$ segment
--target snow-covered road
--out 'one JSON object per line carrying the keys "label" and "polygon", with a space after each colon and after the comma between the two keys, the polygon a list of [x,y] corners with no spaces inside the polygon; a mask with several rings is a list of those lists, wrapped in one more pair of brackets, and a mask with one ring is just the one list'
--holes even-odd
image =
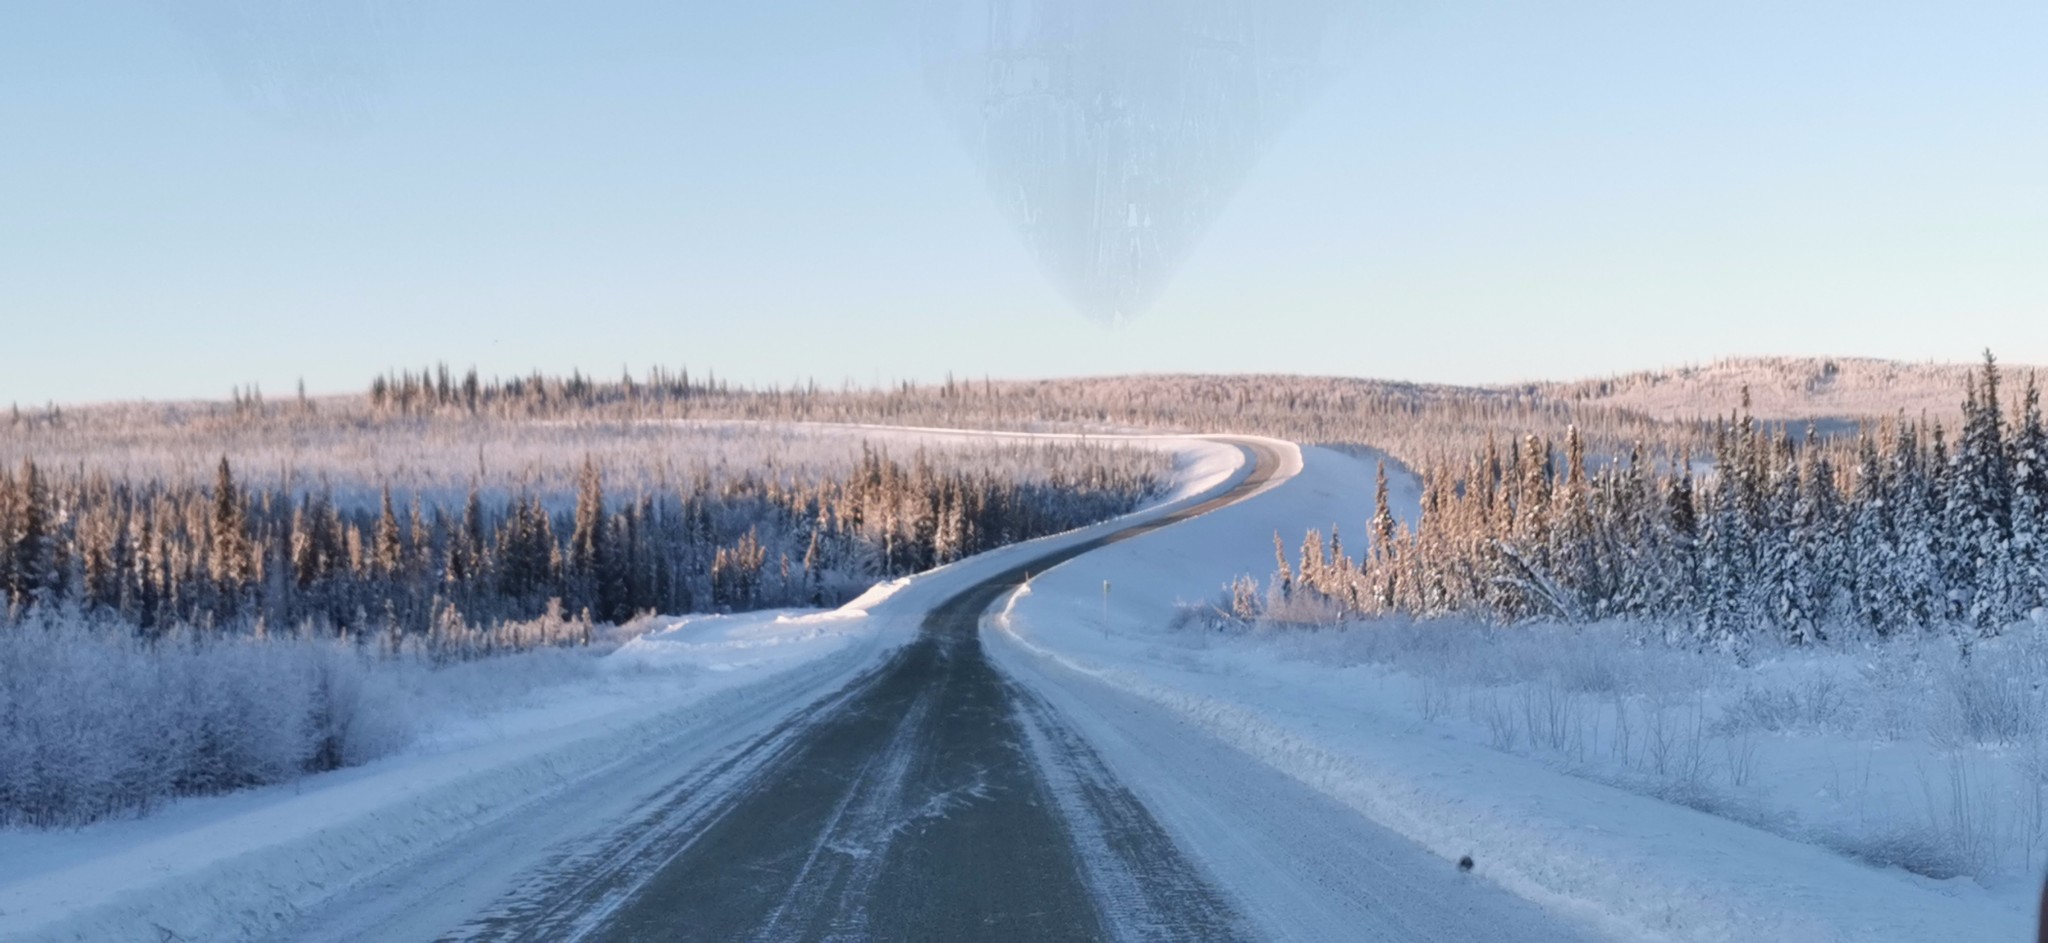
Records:
{"label": "snow-covered road", "polygon": [[[1518,898],[1488,880],[1460,871],[1453,862],[1386,828],[1157,704],[1108,685],[1078,683],[1030,657],[997,659],[1039,695],[1023,699],[1054,728],[1083,739],[1086,756],[1104,765],[1094,779],[1129,790],[1238,915],[1245,937],[1264,940],[1517,941],[1552,943],[1599,938],[1591,929]],[[1199,935],[1132,933],[1132,939],[1208,939]]]}
{"label": "snow-covered road", "polygon": [[[941,603],[1022,562],[1183,510],[1239,482],[1249,473],[1238,448],[1209,441],[1169,437],[1138,437],[1177,456],[1176,487],[1155,506],[1102,525],[1005,548],[885,586],[838,611],[684,618],[609,657],[598,685],[534,692],[530,708],[461,722],[412,753],[287,785],[176,803],[143,820],[106,822],[77,832],[0,832],[0,939],[405,939],[435,937],[463,925],[485,926],[552,864],[626,859],[634,865],[608,868],[613,886],[628,885],[663,851],[658,840],[623,850],[615,841],[629,826],[659,820],[670,833],[692,833],[706,801],[736,792],[785,754],[793,733],[834,714],[830,698],[858,687],[918,634],[925,617]],[[894,429],[913,438],[953,433]]]}
{"label": "snow-covered road", "polygon": [[[0,834],[0,939],[904,939],[1671,940],[2019,938],[2020,922],[1955,887],[1929,883],[1446,737],[1381,712],[1350,688],[1367,676],[1290,662],[1250,641],[1225,644],[1169,625],[1179,604],[1212,598],[1232,576],[1270,569],[1270,535],[1367,519],[1371,465],[1351,457],[1261,439],[1177,440],[1181,486],[1156,507],[1095,527],[1010,547],[882,587],[842,610],[681,619],[608,657],[618,681],[604,696],[536,707],[531,716],[488,720],[496,734],[275,789],[179,804],[155,817],[63,834]],[[1394,502],[1413,511],[1413,482],[1396,475]]]}
{"label": "snow-covered road", "polygon": [[[1192,861],[1212,875],[1259,934],[1288,939],[1423,938],[1441,928],[1466,927],[1448,939],[1496,939],[1516,928],[1544,940],[1562,920],[1612,939],[1696,941],[1813,940],[1951,941],[2032,939],[2031,916],[1967,879],[1939,881],[1862,862],[1752,826],[1574,775],[1572,770],[1454,736],[1408,709],[1409,694],[1376,668],[1292,657],[1290,639],[1233,636],[1170,626],[1179,604],[1214,601],[1234,575],[1272,573],[1274,532],[1294,544],[1305,530],[1340,525],[1355,553],[1372,510],[1373,463],[1327,450],[1303,448],[1301,472],[1271,492],[1173,528],[1103,549],[1036,578],[992,616],[985,636],[992,659],[1080,730]],[[1415,481],[1396,468],[1391,499],[1398,516],[1412,519],[1419,505]],[[1539,904],[1547,923],[1514,916],[1523,900]],[[1468,853],[1478,864],[1468,879],[1452,863]]]}
{"label": "snow-covered road", "polygon": [[1216,493],[1168,511],[1011,558],[927,607],[917,636],[874,670],[738,748],[734,754],[664,787],[659,798],[534,870],[450,936],[467,939],[735,940],[916,939],[1329,939],[1570,941],[1588,937],[1585,929],[1460,871],[1409,841],[1152,706],[1109,689],[1060,685],[1027,659],[1001,671],[984,653],[982,625],[992,605],[1038,574],[1088,570],[1091,554],[1109,546],[1170,539],[1185,522],[1284,485],[1301,467],[1293,446],[1261,440],[1233,440],[1255,462]]}
{"label": "snow-covered road", "polygon": [[1104,545],[1161,529],[1262,491],[1284,473],[1280,448],[1261,442],[1241,445],[1260,459],[1216,494],[1090,534],[1011,555],[995,573],[971,566],[972,581],[925,608],[919,633],[878,668],[744,749],[744,755],[669,789],[673,798],[617,823],[591,853],[567,855],[537,871],[455,935],[472,939],[761,940],[866,939],[1220,939],[1245,937],[1245,927],[1215,888],[1063,720],[994,669],[983,654],[979,626],[990,605],[1028,578]]}

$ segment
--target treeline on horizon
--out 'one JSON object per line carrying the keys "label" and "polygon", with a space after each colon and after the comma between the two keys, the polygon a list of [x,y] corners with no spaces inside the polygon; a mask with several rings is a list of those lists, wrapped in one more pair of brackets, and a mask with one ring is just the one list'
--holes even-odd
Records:
{"label": "treeline on horizon", "polygon": [[[864,444],[849,474],[798,481],[752,470],[623,498],[605,495],[603,467],[585,459],[573,507],[556,511],[530,491],[489,503],[473,488],[461,506],[395,502],[387,487],[377,507],[346,507],[322,490],[241,484],[224,457],[210,486],[156,478],[137,480],[73,468],[54,473],[29,460],[0,473],[0,597],[12,622],[34,607],[75,606],[88,616],[117,617],[147,636],[178,626],[378,639],[391,647],[420,646],[436,656],[465,657],[514,648],[587,642],[591,622],[623,622],[640,613],[728,612],[770,607],[839,604],[880,578],[906,575],[1004,544],[1071,529],[1129,511],[1162,487],[1163,457],[1105,446],[1050,444],[1022,452],[1042,467],[1036,476],[954,468],[920,448],[906,463]],[[554,630],[536,638],[531,627],[543,613]]]}
{"label": "treeline on horizon", "polygon": [[942,382],[833,387],[810,382],[788,386],[735,384],[712,373],[660,367],[608,378],[577,372],[490,378],[444,365],[378,374],[362,395],[266,398],[258,388],[237,388],[230,400],[214,403],[124,404],[14,412],[11,428],[80,444],[172,426],[204,442],[318,433],[360,435],[398,426],[527,426],[538,420],[575,423],[725,420],[872,424],[1017,431],[1118,431],[1259,434],[1308,444],[1379,449],[1411,465],[1472,450],[1488,439],[1577,427],[1595,456],[1623,455],[1637,441],[1662,451],[1705,450],[1709,423],[1664,419],[1625,407],[1558,396],[1545,384],[1487,387],[1293,375],[1139,375],[1039,380],[949,379]]}
{"label": "treeline on horizon", "polygon": [[1702,424],[1661,420],[1630,410],[1548,396],[1541,387],[1483,388],[1345,378],[1278,375],[1159,375],[1043,380],[948,380],[933,384],[902,383],[879,388],[800,386],[753,388],[663,367],[606,381],[581,374],[482,380],[473,368],[458,374],[444,365],[415,371],[391,371],[374,379],[366,401],[371,414],[387,419],[490,417],[509,419],[710,419],[886,423],[959,428],[1159,431],[1262,434],[1304,443],[1371,446],[1416,463],[1513,430],[1578,428],[1598,454],[1622,454],[1632,442],[1650,441],[1675,450],[1704,441]]}
{"label": "treeline on horizon", "polygon": [[[226,417],[158,423],[149,412],[82,411],[0,441],[16,453],[0,474],[0,827],[66,827],[147,811],[176,796],[216,794],[354,765],[403,750],[451,718],[513,707],[535,691],[604,676],[599,652],[656,623],[636,617],[838,603],[881,580],[1127,511],[1158,492],[1172,463],[1168,453],[1101,443],[924,440],[893,455],[859,432],[806,433],[750,428],[655,430],[633,424],[364,422],[329,410],[263,406],[252,396]],[[20,456],[40,445],[65,458],[45,464]],[[212,446],[242,457],[207,462],[192,453]]]}
{"label": "treeline on horizon", "polygon": [[1274,579],[1265,589],[1240,582],[1229,606],[1238,616],[1291,618],[1326,612],[1357,616],[1474,617],[1495,622],[1637,620],[1662,624],[1671,640],[1740,652],[1760,637],[1811,645],[1844,628],[1887,637],[1949,626],[1964,638],[1990,636],[2048,606],[2048,443],[2033,376],[2006,410],[2000,369],[1988,352],[1982,370],[1965,385],[1960,429],[1900,418],[1875,424],[1854,437],[1826,439],[1756,422],[1743,410],[1716,424],[1705,469],[1685,455],[1664,462],[1638,448],[1626,460],[1590,462],[1584,439],[1569,429],[1560,441],[1539,434],[1420,467],[1421,517],[1411,529],[1392,514],[1384,465],[1363,559],[1348,556],[1337,533],[1309,532],[1291,563],[1282,547]]}

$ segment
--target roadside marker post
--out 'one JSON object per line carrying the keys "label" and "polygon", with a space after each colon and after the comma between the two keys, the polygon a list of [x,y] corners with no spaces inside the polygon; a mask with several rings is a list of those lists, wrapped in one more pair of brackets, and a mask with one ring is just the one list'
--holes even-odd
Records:
{"label": "roadside marker post", "polygon": [[1109,638],[1108,607],[1111,585],[1110,581],[1105,579],[1102,585],[1102,617],[1101,624],[1105,640]]}

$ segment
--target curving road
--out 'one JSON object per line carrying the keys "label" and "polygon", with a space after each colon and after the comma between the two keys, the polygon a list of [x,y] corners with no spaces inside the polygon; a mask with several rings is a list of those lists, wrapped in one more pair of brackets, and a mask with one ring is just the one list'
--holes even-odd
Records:
{"label": "curving road", "polygon": [[1033,558],[955,594],[928,613],[919,638],[876,669],[694,777],[595,851],[556,862],[450,938],[521,940],[1047,940],[1131,938],[1230,939],[1247,936],[1239,917],[1086,743],[1044,702],[997,671],[983,652],[979,621],[990,605],[1030,577],[1109,543],[1129,539],[1243,499],[1268,485],[1280,468],[1280,455],[1262,443],[1241,443],[1255,465],[1245,479],[1217,496],[1172,514]]}
{"label": "curving road", "polygon": [[[917,638],[875,665],[858,653],[794,671],[676,718],[675,736],[414,864],[377,876],[297,920],[283,937],[298,941],[381,939],[508,940],[1396,940],[1420,943],[1561,943],[1598,937],[1589,915],[1552,912],[1471,874],[1154,704],[1003,643],[985,652],[981,624],[990,607],[1026,580],[1080,556],[1239,502],[1277,483],[1285,460],[1273,446],[1250,439],[1248,476],[1210,500],[1058,550],[1044,552],[927,604]],[[1242,520],[1219,517],[1112,552],[1170,561],[1173,539],[1248,541],[1264,523],[1252,513]],[[1083,573],[1055,582],[1088,586]]]}

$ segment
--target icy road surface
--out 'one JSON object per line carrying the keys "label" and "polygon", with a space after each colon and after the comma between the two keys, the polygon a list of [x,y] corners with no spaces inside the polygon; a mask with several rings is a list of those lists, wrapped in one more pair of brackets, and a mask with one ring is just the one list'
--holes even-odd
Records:
{"label": "icy road surface", "polygon": [[[1017,562],[937,603],[924,620],[921,635],[878,668],[753,742],[728,762],[678,781],[664,801],[622,822],[594,853],[564,857],[453,934],[453,938],[501,940],[965,940],[1229,939],[1572,940],[1582,933],[1316,796],[1215,741],[1173,730],[1147,743],[1118,743],[1168,779],[1199,769],[1211,820],[1196,827],[1244,831],[1238,850],[1289,883],[1293,916],[1283,926],[1253,924],[1205,866],[1184,856],[1173,837],[1109,768],[1065,708],[1096,713],[1104,704],[1054,704],[999,671],[983,652],[979,628],[987,610],[1026,579],[1106,545],[1176,524],[1261,491],[1281,472],[1284,457],[1271,445],[1248,441],[1255,468],[1222,494],[1168,515]],[[720,782],[729,770],[746,770],[738,781]]]}
{"label": "icy road surface", "polygon": [[[1076,684],[1067,670],[1020,652],[1022,624],[1008,618],[1027,583],[1068,615],[1040,612],[1035,628],[1067,627],[1092,639],[1104,616],[1141,600],[1153,619],[1171,613],[1159,600],[1214,591],[1214,575],[1183,557],[1233,557],[1240,541],[1216,541],[1202,529],[1224,517],[1261,528],[1300,526],[1257,506],[1304,490],[1302,452],[1286,442],[1165,438],[1152,443],[1178,455],[1177,489],[1156,506],[1119,520],[998,550],[879,588],[841,610],[682,618],[607,657],[619,677],[582,697],[557,691],[520,716],[486,717],[442,747],[278,788],[178,804],[155,816],[65,834],[0,834],[0,940],[1027,939],[1583,940],[1576,909],[1548,910],[1512,895],[1485,873],[1460,874],[1441,847],[1424,848],[1201,723],[1116,685]],[[1131,555],[1157,564],[1153,574],[1111,564]],[[1115,606],[1102,605],[1101,577],[1117,576]]]}

